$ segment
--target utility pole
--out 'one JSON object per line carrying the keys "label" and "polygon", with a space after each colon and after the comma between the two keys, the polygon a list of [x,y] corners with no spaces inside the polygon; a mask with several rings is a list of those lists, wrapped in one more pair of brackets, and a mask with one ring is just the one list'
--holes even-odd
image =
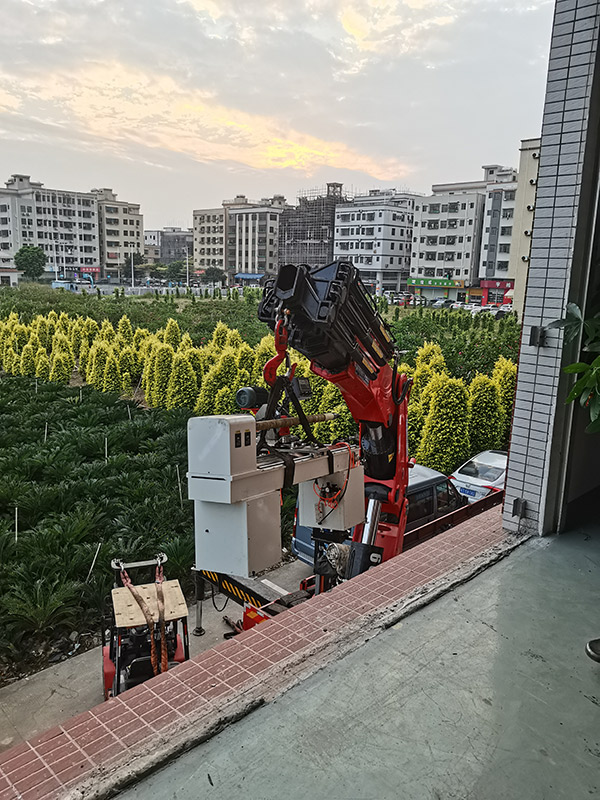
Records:
{"label": "utility pole", "polygon": [[131,285],[133,289],[135,286],[134,263],[134,250],[132,247],[131,252]]}
{"label": "utility pole", "polygon": [[186,246],[186,286],[189,290],[189,249],[187,245]]}

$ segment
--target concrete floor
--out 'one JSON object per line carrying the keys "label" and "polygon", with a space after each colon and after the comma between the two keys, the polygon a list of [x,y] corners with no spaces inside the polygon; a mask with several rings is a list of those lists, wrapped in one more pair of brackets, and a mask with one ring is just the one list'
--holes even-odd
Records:
{"label": "concrete floor", "polygon": [[123,800],[221,798],[243,797],[252,800],[327,798],[331,800],[501,800],[521,798],[528,800],[579,800],[600,795],[600,667],[584,655],[585,640],[600,635],[600,531],[594,536],[581,531],[559,537],[530,540],[503,561],[294,688],[277,701],[262,708],[120,795]]}
{"label": "concrete floor", "polygon": [[[95,648],[85,653],[68,659],[29,677],[22,679],[0,689],[0,752],[7,749],[103,702],[101,648]],[[224,613],[236,620],[241,619],[243,608],[230,600],[223,611],[217,611],[209,599],[203,605],[203,626],[206,632],[201,638],[191,635],[195,622],[195,605],[190,611],[189,617],[190,633],[190,653],[192,657],[222,642],[224,633],[230,630],[222,620]],[[267,578],[288,592],[297,590],[301,580],[311,574],[311,568],[299,561],[293,561],[268,573]],[[223,607],[224,598],[218,595],[215,599],[219,609]]]}

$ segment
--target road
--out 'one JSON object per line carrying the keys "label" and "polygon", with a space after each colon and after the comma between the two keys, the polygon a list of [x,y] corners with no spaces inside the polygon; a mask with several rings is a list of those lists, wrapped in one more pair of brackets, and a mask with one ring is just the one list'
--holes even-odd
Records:
{"label": "road", "polygon": [[[95,648],[0,689],[0,751],[7,749],[102,702],[103,698],[101,648]],[[242,607],[229,601],[225,610],[217,611],[208,599],[203,605],[203,625],[206,632],[204,636],[198,637],[190,635],[190,653],[192,657],[222,642],[223,636],[229,629],[222,620],[224,613],[235,619],[242,618]],[[268,573],[267,579],[288,592],[297,590],[300,581],[313,571],[300,561],[293,561]],[[195,610],[191,607],[189,618],[190,631],[194,629]],[[217,594],[215,600],[217,607],[222,608],[225,598]]]}

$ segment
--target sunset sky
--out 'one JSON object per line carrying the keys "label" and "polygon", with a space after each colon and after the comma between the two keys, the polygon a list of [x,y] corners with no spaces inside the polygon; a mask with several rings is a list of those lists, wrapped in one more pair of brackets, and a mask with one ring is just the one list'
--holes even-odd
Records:
{"label": "sunset sky", "polygon": [[146,227],[190,226],[193,207],[214,206],[240,192],[254,199],[279,193],[294,201],[297,190],[321,186],[331,179],[361,190],[387,185],[427,192],[433,182],[479,179],[484,162],[518,166],[519,139],[539,135],[553,5],[549,0],[227,0],[3,0],[0,33],[0,181],[19,171],[54,188],[83,190],[103,186],[113,187],[121,199],[142,203]]}

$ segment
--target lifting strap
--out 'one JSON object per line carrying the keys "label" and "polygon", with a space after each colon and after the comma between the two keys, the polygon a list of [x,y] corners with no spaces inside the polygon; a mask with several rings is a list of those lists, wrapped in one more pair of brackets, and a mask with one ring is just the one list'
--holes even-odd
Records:
{"label": "lifting strap", "polygon": [[126,570],[123,567],[120,572],[122,581],[124,587],[127,587],[138,604],[146,620],[150,633],[151,659],[151,663],[154,675],[158,675],[158,665],[155,641],[154,638],[154,622],[151,611],[146,603],[133,584]]}
{"label": "lifting strap", "polygon": [[156,571],[157,597],[161,644],[161,660],[160,671],[164,672],[168,671],[168,657],[166,637],[165,622],[164,606],[163,581],[164,577],[162,565],[157,564]]}

